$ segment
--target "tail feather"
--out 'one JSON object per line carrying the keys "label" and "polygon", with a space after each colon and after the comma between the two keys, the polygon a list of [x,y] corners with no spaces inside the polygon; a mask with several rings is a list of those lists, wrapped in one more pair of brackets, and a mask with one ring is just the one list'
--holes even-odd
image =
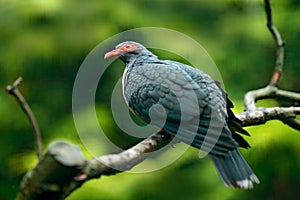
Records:
{"label": "tail feather", "polygon": [[229,152],[227,156],[214,155],[210,155],[219,175],[222,180],[226,186],[237,188],[249,189],[253,188],[253,183],[259,183],[259,180],[253,172],[252,170],[241,154],[237,149],[234,150]]}

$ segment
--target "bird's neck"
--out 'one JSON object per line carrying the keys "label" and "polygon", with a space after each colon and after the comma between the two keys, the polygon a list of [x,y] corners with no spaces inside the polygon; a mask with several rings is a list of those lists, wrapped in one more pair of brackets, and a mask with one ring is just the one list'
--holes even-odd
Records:
{"label": "bird's neck", "polygon": [[129,70],[134,67],[138,66],[144,63],[150,63],[157,62],[159,60],[155,54],[150,53],[148,54],[139,54],[128,57],[121,57],[121,59],[126,65],[126,66]]}

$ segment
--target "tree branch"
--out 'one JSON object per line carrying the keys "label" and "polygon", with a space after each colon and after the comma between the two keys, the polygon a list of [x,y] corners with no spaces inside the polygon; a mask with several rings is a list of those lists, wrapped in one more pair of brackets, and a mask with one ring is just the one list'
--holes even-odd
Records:
{"label": "tree branch", "polygon": [[40,131],[39,126],[35,117],[34,114],[23,96],[20,92],[18,88],[18,87],[22,81],[22,77],[20,77],[16,79],[12,85],[8,85],[6,88],[6,91],[10,94],[15,97],[15,98],[19,103],[22,109],[28,118],[34,130],[36,144],[38,159],[41,160],[42,156],[42,151],[43,149],[42,144],[42,140]]}
{"label": "tree branch", "polygon": [[63,199],[73,192],[73,191],[81,186],[85,182],[94,178],[98,178],[103,175],[113,175],[117,173],[129,170],[146,159],[149,154],[148,153],[159,149],[171,141],[170,137],[159,131],[131,148],[120,153],[102,156],[85,161],[78,147],[59,141],[54,143],[50,146],[48,151],[43,158],[34,169],[28,172],[24,177],[21,183],[19,191],[16,200],[31,199]]}
{"label": "tree branch", "polygon": [[299,105],[300,103],[300,93],[293,92],[284,90],[281,90],[277,87],[273,85],[269,85],[263,88],[250,91],[245,94],[244,98],[245,110],[248,111],[252,111],[257,109],[255,103],[258,100],[266,99],[271,98],[275,99],[277,98],[281,99],[285,99],[293,101],[295,105]]}
{"label": "tree branch", "polygon": [[[295,129],[300,130],[300,120],[296,118],[297,112],[293,112],[293,116],[290,116],[290,108],[275,108],[271,111],[272,108],[256,108],[256,101],[258,100],[271,98],[276,99],[284,98],[293,102],[294,103],[290,106],[295,105],[299,105],[300,101],[300,94],[294,92],[283,90],[278,89],[278,85],[283,72],[284,56],[284,43],[280,34],[276,27],[273,23],[271,5],[269,0],[265,0],[265,9],[267,20],[267,26],[274,39],[276,46],[276,54],[273,75],[269,83],[266,87],[250,91],[246,93],[244,97],[245,111],[241,116],[244,120],[248,121],[249,116],[257,116],[253,118],[259,119],[258,122],[265,122],[270,119],[279,119],[284,123]],[[287,111],[286,116],[281,113]],[[294,110],[295,111],[300,107],[295,107]],[[253,120],[253,124],[255,124],[257,120]],[[280,112],[281,114],[277,116],[276,113]]]}
{"label": "tree branch", "polygon": [[58,141],[49,146],[48,151],[34,168],[26,174],[21,182],[19,192],[15,200],[40,199],[47,200],[58,199],[56,200],[64,199],[64,193],[70,186],[75,177],[79,174],[86,163],[82,153],[79,148],[73,145],[63,142]]}
{"label": "tree branch", "polygon": [[[247,126],[258,125],[266,123],[267,121],[274,120],[280,120],[285,123],[288,124],[288,123],[293,123],[293,120],[289,122],[290,119],[295,119],[296,115],[300,115],[300,107],[273,107],[271,108],[258,108],[254,110],[248,111],[243,112],[235,115],[242,123],[243,127]],[[296,123],[294,128],[298,129],[297,128]]]}

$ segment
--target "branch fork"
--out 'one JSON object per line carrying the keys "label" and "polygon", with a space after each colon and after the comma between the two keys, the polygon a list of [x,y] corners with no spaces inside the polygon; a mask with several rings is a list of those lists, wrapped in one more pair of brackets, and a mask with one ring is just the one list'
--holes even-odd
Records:
{"label": "branch fork", "polygon": [[[242,119],[243,123],[248,125],[245,121],[250,122],[249,125],[252,125],[264,123],[269,120],[276,119],[280,120],[291,127],[295,129],[300,130],[300,120],[295,117],[299,114],[300,107],[295,107],[291,106],[290,108],[283,107],[269,108],[257,108],[255,103],[259,100],[271,98],[276,99],[286,99],[291,101],[294,103],[291,105],[299,105],[300,101],[300,94],[295,92],[288,91],[279,89],[278,85],[282,75],[283,70],[284,58],[284,43],[280,34],[276,27],[273,23],[271,6],[269,0],[265,0],[265,9],[267,20],[267,26],[269,30],[272,35],[276,45],[276,54],[273,74],[269,84],[265,87],[247,92],[244,97],[245,111],[241,114],[237,115]],[[253,120],[253,123],[246,119],[253,118],[258,120]]]}

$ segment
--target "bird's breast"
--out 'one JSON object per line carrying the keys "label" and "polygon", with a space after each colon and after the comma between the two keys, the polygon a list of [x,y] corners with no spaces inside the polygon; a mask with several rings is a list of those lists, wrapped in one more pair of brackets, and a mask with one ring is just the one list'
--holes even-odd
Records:
{"label": "bird's breast", "polygon": [[132,97],[138,90],[138,89],[142,87],[150,82],[151,82],[148,78],[140,73],[135,69],[130,68],[126,67],[123,74],[122,81],[122,88],[123,96],[127,105],[129,106],[129,102]]}
{"label": "bird's breast", "polygon": [[128,107],[128,101],[125,95],[126,88],[128,79],[129,72],[128,74],[128,68],[126,67],[123,73],[122,80],[122,93],[125,101]]}

